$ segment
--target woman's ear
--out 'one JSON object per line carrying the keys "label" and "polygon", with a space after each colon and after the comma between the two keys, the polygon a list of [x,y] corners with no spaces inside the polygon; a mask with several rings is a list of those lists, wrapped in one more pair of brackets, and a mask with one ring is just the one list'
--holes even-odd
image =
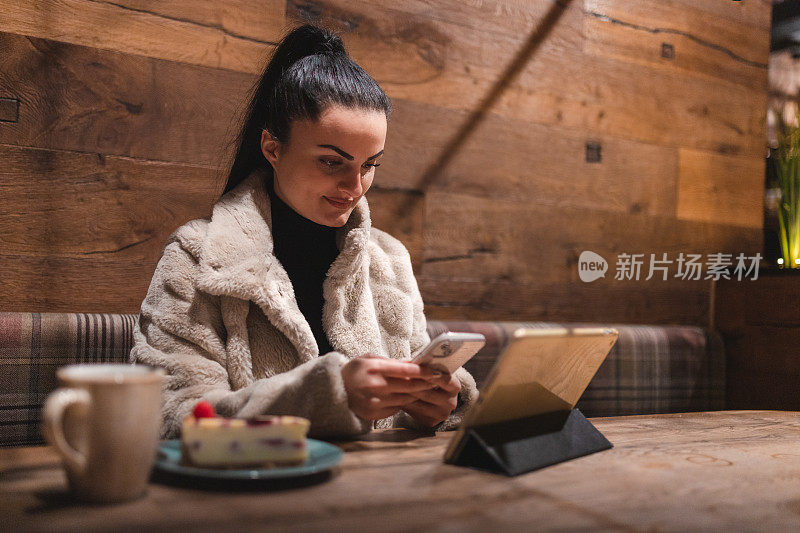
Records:
{"label": "woman's ear", "polygon": [[260,143],[261,151],[264,156],[274,167],[278,159],[280,142],[271,135],[267,129],[262,129],[262,134]]}

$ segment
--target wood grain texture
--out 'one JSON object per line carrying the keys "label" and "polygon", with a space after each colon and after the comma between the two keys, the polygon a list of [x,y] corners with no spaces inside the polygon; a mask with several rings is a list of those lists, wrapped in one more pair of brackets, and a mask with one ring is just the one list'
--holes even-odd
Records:
{"label": "wood grain texture", "polygon": [[512,478],[442,463],[442,455],[452,431],[428,436],[405,430],[378,430],[358,440],[336,442],[346,452],[342,463],[323,483],[286,490],[237,490],[219,485],[204,492],[196,482],[151,483],[144,498],[118,507],[89,507],[72,502],[65,491],[66,481],[55,454],[50,447],[0,449],[0,504],[6,521],[23,530],[45,531],[106,528],[111,521],[116,529],[191,529],[209,531],[233,527],[266,531],[297,530],[411,531],[435,527],[461,531],[549,529],[579,529],[629,531],[654,530],[788,530],[800,527],[795,481],[800,472],[800,458],[795,447],[800,424],[797,413],[774,411],[722,411],[718,412],[596,418],[589,420],[614,444],[614,448]]}
{"label": "wood grain texture", "polygon": [[714,287],[714,326],[722,335],[726,350],[726,405],[732,408],[763,408],[800,410],[800,365],[797,348],[800,343],[800,275],[793,273],[765,271],[754,281],[719,280]]}
{"label": "wood grain texture", "polygon": [[214,169],[81,153],[0,145],[0,156],[6,165],[2,189],[6,209],[0,215],[0,241],[4,252],[36,256],[65,255],[80,256],[112,254],[154,240],[160,240],[164,228],[177,226],[192,218],[208,213],[220,186],[214,183]]}
{"label": "wood grain texture", "polygon": [[10,311],[136,312],[146,292],[150,278],[169,234],[184,222],[207,214],[221,187],[215,184],[215,171],[208,168],[64,151],[0,145],[0,158],[4,163],[0,194],[4,208],[0,213],[0,257],[7,277],[0,303],[0,308]]}
{"label": "wood grain texture", "polygon": [[264,64],[266,55],[280,38],[280,32],[284,22],[284,1],[278,0],[256,3],[237,0],[226,3],[226,7],[209,0],[194,3],[177,1],[161,2],[132,1],[113,2],[89,0],[46,0],[39,2],[4,2],[0,30],[12,33],[198,65],[249,72]]}
{"label": "wood grain texture", "polygon": [[428,319],[447,320],[517,321],[580,321],[604,323],[667,324],[708,324],[709,282],[695,281],[673,282],[654,280],[647,282],[606,283],[599,280],[592,283],[523,282],[502,278],[435,276],[423,274],[417,277],[425,303],[425,312]]}
{"label": "wood grain texture", "polygon": [[721,280],[716,283],[716,297],[719,304],[716,308],[718,327],[723,328],[730,324],[732,330],[745,325],[781,327],[800,327],[800,278],[796,275],[762,271],[759,275],[759,279],[745,283],[733,280]]}
{"label": "wood grain texture", "polygon": [[720,17],[750,27],[757,31],[771,28],[771,18],[772,0],[751,0],[732,2],[719,1],[703,2],[697,2],[693,0],[674,0],[678,4],[691,7],[702,11],[704,16]]}
{"label": "wood grain texture", "polygon": [[0,142],[25,146],[125,156],[143,159],[222,167],[230,160],[232,149],[228,145],[235,134],[247,91],[255,79],[250,75],[160,60],[0,32],[0,47],[14,52],[0,55],[0,94],[12,95],[20,100],[20,117],[17,123],[0,125]]}
{"label": "wood grain texture", "polygon": [[[0,146],[30,150],[11,171],[1,174],[0,200],[28,194],[30,201],[10,199],[0,250],[16,280],[3,303],[18,311],[52,305],[51,311],[97,310],[136,312],[164,238],[183,220],[209,208],[226,172],[246,95],[284,31],[305,21],[322,23],[340,32],[351,55],[382,84],[394,103],[383,163],[370,196],[374,225],[400,238],[409,249],[432,318],[519,318],[708,323],[707,283],[668,281],[642,283],[602,280],[587,285],[576,278],[575,261],[584,248],[612,257],[622,251],[645,253],[755,252],[762,249],[758,205],[762,189],[766,70],[758,66],[769,32],[769,1],[695,3],[679,0],[646,7],[627,0],[536,2],[509,0],[458,1],[272,0],[266,2],[49,0],[25,5],[0,0],[0,47],[11,52],[0,56]],[[103,267],[108,285],[130,294],[95,297],[84,289]],[[51,182],[64,175],[69,186],[56,198],[26,183],[41,183],[43,172]],[[676,57],[668,62],[653,56],[655,43],[666,34],[674,38]],[[181,195],[187,172],[199,180],[196,195]],[[600,162],[587,163],[587,143],[599,147]],[[93,168],[92,159],[115,161],[116,169]],[[143,174],[158,176],[163,185],[156,187]],[[99,263],[83,269],[87,255]]]}
{"label": "wood grain texture", "polygon": [[[677,151],[669,148],[580,131],[555,125],[548,126],[489,115],[454,150],[447,142],[458,134],[459,127],[468,119],[468,113],[401,99],[395,100],[386,143],[387,149],[377,180],[387,185],[411,187],[427,192],[452,191],[492,200],[529,199],[534,204],[553,207],[569,207],[674,216],[676,204]],[[585,162],[587,141],[599,142],[602,147],[602,162],[598,164]],[[430,169],[442,166],[431,177]],[[446,155],[446,165],[439,164]]]}
{"label": "wood grain texture", "polygon": [[272,42],[268,39],[278,40],[275,36],[280,36],[287,29],[284,15],[286,2],[282,0],[262,0],[255,2],[244,0],[228,0],[224,2],[173,0],[117,0],[112,4],[127,10],[139,13],[192,24],[217,30],[229,38],[238,38],[255,42]]}
{"label": "wood grain texture", "polygon": [[758,229],[763,228],[764,212],[764,195],[757,193],[764,185],[765,162],[763,158],[730,156],[687,149],[679,149],[677,218],[681,219],[703,221],[743,226]]}
{"label": "wood grain texture", "polygon": [[[664,72],[652,68],[642,77],[639,64],[582,53],[579,38],[585,14],[579,1],[570,2],[548,36],[562,32],[574,38],[546,39],[516,78],[511,80],[492,113],[540,123],[565,125],[648,142],[679,144],[705,150],[725,149],[748,154],[763,153],[764,108],[767,102],[752,91],[723,80],[697,80],[674,69]],[[339,1],[287,2],[286,23],[319,22],[340,30],[352,55],[385,87],[389,95],[456,109],[472,110],[480,106],[482,96],[488,93],[529,39],[548,29],[538,25],[547,18],[540,8],[529,15],[535,21],[528,32],[486,32],[477,40],[472,29],[460,24],[423,17],[419,12],[402,12],[395,3],[355,4]],[[143,11],[87,0],[50,1],[32,6],[10,8],[0,30],[253,74],[260,72],[279,33],[273,32],[272,41],[257,42],[229,35],[201,18],[211,10],[202,8],[192,20],[168,18],[155,11]],[[69,15],[73,10],[86,14],[78,19]],[[587,84],[566,82],[580,79],[592,80]],[[107,28],[121,29],[122,37]],[[106,25],[92,22],[103,19]]]}
{"label": "wood grain texture", "polygon": [[[675,70],[706,78],[713,77],[745,86],[759,93],[763,92],[769,52],[769,42],[763,31],[755,31],[750,24],[733,22],[729,19],[710,16],[695,5],[689,5],[672,1],[644,3],[633,0],[587,0],[584,4],[585,17],[584,22],[584,49],[587,53],[618,58],[671,72]],[[672,54],[666,57],[661,54],[664,42],[672,47]]]}
{"label": "wood grain texture", "polygon": [[[578,281],[577,262],[582,251],[591,250],[603,256],[611,264],[606,280],[613,274],[617,255],[623,253],[644,253],[649,265],[650,253],[660,260],[666,252],[667,259],[676,260],[679,253],[695,253],[716,252],[754,254],[761,250],[762,240],[759,229],[751,229],[747,232],[737,227],[718,224],[681,221],[668,216],[656,216],[564,206],[541,205],[534,201],[504,200],[487,201],[482,197],[453,193],[436,192],[426,194],[425,232],[426,252],[422,273],[437,276],[496,278],[520,281],[555,282]],[[677,265],[673,264],[671,274],[677,273]],[[643,270],[641,280],[650,272]]]}

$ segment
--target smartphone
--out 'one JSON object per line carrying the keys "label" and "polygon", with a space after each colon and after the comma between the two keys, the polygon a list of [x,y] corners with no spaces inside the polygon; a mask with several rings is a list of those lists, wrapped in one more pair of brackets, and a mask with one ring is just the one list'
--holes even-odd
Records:
{"label": "smartphone", "polygon": [[453,332],[445,332],[433,339],[411,362],[452,373],[472,358],[485,344],[485,337],[479,333]]}

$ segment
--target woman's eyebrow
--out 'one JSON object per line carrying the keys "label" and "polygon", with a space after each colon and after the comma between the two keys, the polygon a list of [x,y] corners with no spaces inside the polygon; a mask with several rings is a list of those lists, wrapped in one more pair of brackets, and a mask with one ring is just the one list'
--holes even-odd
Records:
{"label": "woman's eyebrow", "polygon": [[[319,147],[329,148],[335,151],[345,158],[352,161],[354,157],[341,149],[333,145],[324,144],[320,144]],[[381,151],[367,158],[367,160],[371,160],[376,158],[385,152],[382,149]]]}

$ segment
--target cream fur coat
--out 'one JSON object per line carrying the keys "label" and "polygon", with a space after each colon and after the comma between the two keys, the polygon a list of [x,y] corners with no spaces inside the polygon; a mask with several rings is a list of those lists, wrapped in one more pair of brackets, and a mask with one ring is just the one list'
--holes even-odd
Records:
{"label": "cream fur coat", "polygon": [[[311,419],[311,437],[344,437],[362,434],[374,428],[399,427],[422,428],[410,415],[402,411],[389,418],[370,422],[357,416],[349,409],[340,369],[348,360],[368,353],[396,359],[409,359],[430,342],[421,299],[407,250],[399,240],[371,226],[368,202],[362,197],[345,225],[335,232],[340,253],[331,266],[323,285],[323,326],[335,351],[320,355],[311,329],[298,307],[288,274],[273,253],[268,175],[257,170],[215,204],[211,218],[197,219],[184,224],[170,235],[141,308],[130,360],[167,369],[164,392],[161,438],[177,437],[182,420],[202,398],[211,402],[220,415],[244,417],[265,414],[291,414]],[[456,373],[462,385],[457,408],[436,429],[455,429],[478,394],[473,377],[461,367]]]}

